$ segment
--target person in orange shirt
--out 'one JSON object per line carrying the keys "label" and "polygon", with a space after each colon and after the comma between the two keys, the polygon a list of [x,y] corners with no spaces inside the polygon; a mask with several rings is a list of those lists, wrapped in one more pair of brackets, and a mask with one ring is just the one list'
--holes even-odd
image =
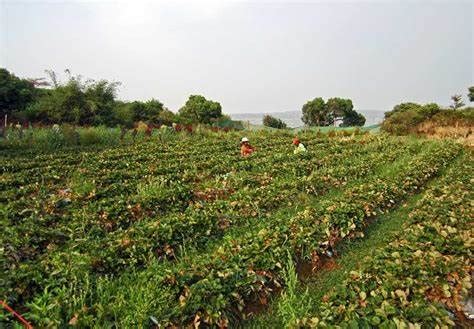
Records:
{"label": "person in orange shirt", "polygon": [[246,157],[253,153],[255,149],[251,146],[247,137],[243,137],[241,140],[241,156]]}

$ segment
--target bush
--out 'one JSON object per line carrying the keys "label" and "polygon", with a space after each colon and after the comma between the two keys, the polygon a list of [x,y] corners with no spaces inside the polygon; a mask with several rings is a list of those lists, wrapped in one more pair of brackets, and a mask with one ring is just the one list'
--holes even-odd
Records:
{"label": "bush", "polygon": [[432,117],[432,122],[438,125],[443,126],[466,125],[474,125],[474,108],[467,108],[463,110],[445,110],[438,113]]}
{"label": "bush", "polygon": [[286,129],[287,127],[286,123],[282,121],[282,120],[269,115],[265,115],[263,118],[263,125],[265,126],[274,128],[279,129]]}
{"label": "bush", "polygon": [[432,117],[441,111],[440,107],[436,104],[432,103],[424,105],[413,103],[402,103],[395,106],[393,110],[385,113],[385,119],[382,124],[381,129],[387,132],[398,135],[404,135],[415,132],[417,125]]}

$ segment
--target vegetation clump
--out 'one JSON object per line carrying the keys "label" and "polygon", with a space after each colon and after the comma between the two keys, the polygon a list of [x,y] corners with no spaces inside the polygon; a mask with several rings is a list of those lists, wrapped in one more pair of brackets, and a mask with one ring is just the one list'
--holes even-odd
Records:
{"label": "vegetation clump", "polygon": [[270,115],[265,115],[263,118],[262,122],[264,126],[279,129],[286,129],[287,127],[286,123],[281,120]]}

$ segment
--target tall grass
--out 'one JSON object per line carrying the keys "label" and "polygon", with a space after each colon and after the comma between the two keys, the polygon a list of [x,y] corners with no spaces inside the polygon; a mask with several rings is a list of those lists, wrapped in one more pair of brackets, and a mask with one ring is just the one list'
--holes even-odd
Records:
{"label": "tall grass", "polygon": [[299,285],[298,278],[294,262],[290,254],[289,253],[287,263],[283,271],[283,277],[285,285],[285,289],[278,300],[277,307],[277,315],[280,321],[285,324],[285,328],[295,328],[299,326],[298,319],[301,319],[309,311],[312,304],[312,300],[308,293],[299,291]]}
{"label": "tall grass", "polygon": [[135,136],[130,129],[122,136],[122,132],[120,128],[112,128],[103,126],[91,127],[74,127],[70,125],[63,125],[57,129],[51,128],[29,128],[21,130],[8,128],[4,133],[3,137],[0,137],[0,149],[12,149],[53,150],[65,147],[111,146],[126,144],[130,144],[139,141],[152,139],[163,142],[176,138],[174,131],[167,129],[154,129],[151,136],[147,136],[141,131],[137,131]]}

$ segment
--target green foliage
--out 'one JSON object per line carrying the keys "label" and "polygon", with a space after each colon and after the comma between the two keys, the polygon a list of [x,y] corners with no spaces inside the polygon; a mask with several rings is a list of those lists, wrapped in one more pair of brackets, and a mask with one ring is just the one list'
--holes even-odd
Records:
{"label": "green foliage", "polygon": [[174,114],[170,111],[164,108],[163,104],[157,100],[153,99],[145,102],[138,101],[128,102],[118,102],[114,110],[112,122],[128,128],[132,127],[134,123],[142,121],[143,122],[159,124],[164,120],[166,121],[174,119]]}
{"label": "green foliage", "polygon": [[285,324],[285,328],[295,328],[297,325],[300,318],[307,314],[311,307],[313,301],[306,291],[306,293],[301,293],[298,289],[298,278],[294,264],[294,261],[289,253],[286,267],[284,269],[282,275],[282,279],[285,285],[285,288],[278,300],[277,311],[278,316],[282,319]]}
{"label": "green foliage", "polygon": [[313,100],[306,103],[303,107],[303,115],[302,119],[305,124],[311,126],[327,126],[332,125],[339,120],[342,120],[341,127],[359,126],[363,126],[366,120],[364,116],[353,109],[353,102],[349,99],[344,99],[335,97],[337,98],[331,98],[325,103],[322,98],[316,98]]}
{"label": "green foliage", "polygon": [[382,124],[381,129],[384,131],[398,135],[404,135],[415,131],[417,125],[439,113],[441,110],[437,104],[431,103],[424,105],[408,102],[410,103],[402,103],[395,106],[393,110],[385,113],[385,119]]}
{"label": "green foliage", "polygon": [[163,104],[156,100],[152,99],[145,102],[133,101],[130,105],[134,114],[134,121],[157,122],[159,121],[159,116],[163,109]]}
{"label": "green foliage", "polygon": [[458,94],[456,94],[452,96],[451,99],[453,103],[450,106],[451,109],[456,110],[464,106],[465,104],[462,100],[462,95]]}
{"label": "green foliage", "polygon": [[165,108],[159,113],[158,118],[159,123],[169,126],[173,125],[172,124],[177,122],[177,115],[171,111]]}
{"label": "green foliage", "polygon": [[13,113],[14,117],[22,121],[30,121],[48,124],[57,123],[67,123],[77,125],[111,126],[120,125],[127,128],[132,127],[134,123],[140,121],[158,124],[162,123],[171,124],[177,118],[173,113],[165,109],[162,103],[154,99],[144,102],[139,101],[129,102],[116,101],[117,88],[121,83],[104,80],[95,81],[91,80],[85,80],[80,76],[73,76],[67,69],[68,78],[66,82],[59,81],[54,71],[46,71],[50,78],[52,89],[46,89],[35,88],[33,84],[44,85],[42,81],[31,82],[19,79],[2,68],[0,72],[0,108],[5,110],[7,114]]}
{"label": "green foliage", "polygon": [[468,97],[470,102],[474,102],[474,86],[472,86],[468,88]]}
{"label": "green foliage", "polygon": [[130,103],[117,102],[117,104],[113,111],[113,122],[123,127],[129,128],[133,127],[135,120],[135,115],[133,107]]}
{"label": "green foliage", "polygon": [[348,278],[335,284],[318,307],[300,318],[298,322],[301,325],[312,323],[330,327],[343,323],[353,323],[360,327],[382,326],[389,327],[415,327],[420,324],[430,327],[443,326],[450,327],[456,325],[446,310],[455,313],[461,309],[460,301],[468,295],[472,287],[469,262],[472,257],[469,242],[472,237],[470,226],[472,211],[469,206],[473,191],[470,182],[474,169],[472,155],[467,155],[450,170],[447,175],[428,190],[407,217],[401,233],[392,241],[373,251],[372,255],[361,262],[359,267],[349,273]]}
{"label": "green foliage", "polygon": [[[186,326],[195,321],[202,325],[223,326],[255,297],[267,298],[274,287],[286,284],[294,287],[295,275],[289,264],[285,275],[282,270],[289,253],[292,259],[307,259],[324,254],[332,243],[361,230],[371,217],[386,211],[412,191],[421,188],[459,153],[459,147],[449,142],[420,141],[383,136],[327,137],[304,131],[298,137],[308,145],[308,152],[296,161],[288,141],[292,136],[288,131],[263,131],[248,135],[258,151],[251,161],[238,155],[239,133],[200,135],[175,134],[183,137],[159,143],[153,141],[97,151],[74,149],[69,152],[35,153],[9,150],[2,153],[4,162],[2,187],[5,207],[0,236],[6,247],[0,261],[0,269],[5,283],[4,294],[14,305],[30,307],[26,315],[37,327],[65,325],[74,319],[82,327],[115,325],[120,327],[145,326],[151,314],[163,326]],[[78,190],[81,181],[88,185]]]}
{"label": "green foliage", "polygon": [[328,126],[333,123],[333,119],[328,111],[325,103],[323,99],[319,97],[305,103],[302,108],[302,114],[303,112],[302,120],[306,125],[311,126]]}
{"label": "green foliage", "polygon": [[469,126],[474,125],[474,108],[466,108],[461,110],[447,110],[441,111],[436,114],[432,116],[431,121],[435,124],[441,126],[454,126],[458,124]]}
{"label": "green foliage", "polygon": [[265,115],[263,118],[263,125],[265,126],[274,128],[279,129],[286,129],[287,127],[286,123],[282,121],[282,120],[269,115]]}
{"label": "green foliage", "polygon": [[339,126],[343,127],[365,126],[366,119],[362,114],[355,111],[350,112],[344,116],[342,124]]}
{"label": "green foliage", "polygon": [[5,114],[10,115],[14,113],[18,116],[18,113],[25,110],[37,97],[38,93],[35,88],[33,83],[25,79],[21,79],[12,74],[7,70],[3,68],[0,68],[0,114],[2,118]]}
{"label": "green foliage", "polygon": [[353,111],[353,105],[351,100],[349,99],[344,99],[336,97],[337,98],[331,98],[327,100],[326,105],[327,109],[331,114],[332,112],[333,117],[342,117],[347,113]]}
{"label": "green foliage", "polygon": [[87,104],[90,108],[92,118],[89,119],[90,123],[94,125],[107,125],[111,123],[112,119],[113,111],[115,107],[115,102],[118,86],[121,85],[117,82],[109,82],[105,80],[101,80],[92,82],[87,85],[84,91],[84,97],[86,100]]}
{"label": "green foliage", "polygon": [[222,116],[222,111],[220,103],[214,101],[208,100],[203,96],[199,95],[191,95],[183,107],[179,110],[179,114],[182,119],[188,123],[200,123],[209,124]]}
{"label": "green foliage", "polygon": [[115,103],[116,91],[119,83],[115,82],[109,82],[105,80],[95,81],[90,80],[84,81],[81,76],[69,76],[69,80],[64,84],[56,80],[55,75],[52,75],[54,88],[49,90],[34,104],[27,111],[27,115],[29,119],[41,120],[45,123],[69,123],[79,125],[88,125],[111,124]]}

